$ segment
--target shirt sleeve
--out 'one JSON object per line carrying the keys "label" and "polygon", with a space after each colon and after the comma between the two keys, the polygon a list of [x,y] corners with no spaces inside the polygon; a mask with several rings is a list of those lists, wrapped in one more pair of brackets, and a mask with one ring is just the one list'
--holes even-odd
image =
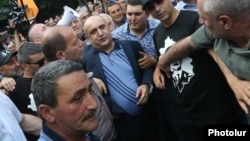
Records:
{"label": "shirt sleeve", "polygon": [[204,25],[202,26],[196,31],[191,35],[191,39],[193,43],[194,43],[196,47],[203,48],[212,48],[214,44],[215,39],[211,33],[212,32],[210,32],[206,29]]}
{"label": "shirt sleeve", "polygon": [[4,100],[3,101],[6,106],[9,107],[10,110],[18,122],[20,123],[22,119],[22,115],[16,106],[11,100],[9,97],[2,93],[0,93],[1,96]]}

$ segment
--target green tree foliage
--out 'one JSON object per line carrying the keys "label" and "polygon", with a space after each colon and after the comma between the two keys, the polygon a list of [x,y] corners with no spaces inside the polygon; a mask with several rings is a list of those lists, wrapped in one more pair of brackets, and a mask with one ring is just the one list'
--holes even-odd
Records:
{"label": "green tree foliage", "polygon": [[8,17],[8,14],[4,14],[4,10],[7,10],[5,9],[10,10],[11,10],[11,8],[9,4],[10,0],[1,0],[0,5],[0,19],[4,19]]}
{"label": "green tree foliage", "polygon": [[[67,5],[75,10],[78,5],[79,5],[79,0],[34,0],[34,1],[39,9],[39,12],[36,18],[37,22],[44,22],[45,19],[49,19],[50,17],[54,18],[56,15],[60,15],[63,14],[63,8],[66,4]],[[0,10],[4,8],[9,8],[7,9],[12,10],[12,8],[9,4],[9,2],[12,0],[1,0],[0,5]],[[0,19],[8,18],[8,15],[4,15],[0,13]]]}

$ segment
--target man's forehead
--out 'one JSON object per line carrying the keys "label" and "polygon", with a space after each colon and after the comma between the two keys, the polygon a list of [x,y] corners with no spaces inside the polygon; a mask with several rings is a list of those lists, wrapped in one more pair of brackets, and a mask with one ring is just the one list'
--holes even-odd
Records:
{"label": "man's forehead", "polygon": [[14,61],[12,60],[17,60],[17,55],[16,54],[12,56],[11,56],[9,60],[4,64],[2,65],[10,65],[8,64]]}
{"label": "man's forehead", "polygon": [[[86,24],[89,26],[89,25],[95,25],[103,23],[105,23],[104,17],[103,19],[101,16],[92,16],[88,18],[85,23]],[[98,21],[98,22],[97,23],[97,21]],[[93,24],[93,23],[94,23],[95,24]]]}

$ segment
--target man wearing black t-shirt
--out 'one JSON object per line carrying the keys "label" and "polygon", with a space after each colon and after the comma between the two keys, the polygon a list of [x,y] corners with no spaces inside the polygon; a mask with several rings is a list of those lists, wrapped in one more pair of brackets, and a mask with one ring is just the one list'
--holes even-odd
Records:
{"label": "man wearing black t-shirt", "polygon": [[[38,70],[44,63],[45,58],[43,53],[42,53],[40,45],[30,42],[24,42],[19,49],[17,56],[20,64],[24,71],[24,72],[23,76],[16,79],[16,85],[14,90],[9,92],[9,96],[14,103],[20,111],[20,112],[33,115],[38,116],[37,113],[36,106],[33,98],[33,94],[31,92],[31,88],[30,90],[32,80],[34,75]],[[39,136],[35,136],[28,133],[25,133],[27,140],[31,141],[35,141],[37,140]]]}
{"label": "man wearing black t-shirt", "polygon": [[[172,140],[198,141],[204,141],[203,132],[203,125],[226,124],[242,124],[246,122],[242,116],[243,114],[238,111],[240,107],[235,107],[237,102],[234,98],[231,90],[227,84],[219,68],[209,55],[206,50],[200,50],[184,58],[179,61],[179,69],[173,69],[176,63],[172,63],[170,66],[171,75],[172,79],[167,79],[160,69],[158,64],[153,75],[155,84],[158,89],[163,89],[161,98],[163,104],[164,110],[162,110],[163,118],[170,126],[171,131],[167,130],[166,136],[169,141],[169,137],[173,137]],[[154,42],[159,52],[159,55],[165,53],[169,47],[176,42],[193,33],[200,26],[199,21],[199,17],[197,13],[192,11],[179,11],[174,8],[171,3],[171,0],[142,0],[145,9],[155,18],[161,21],[161,23],[154,32]],[[170,135],[176,135],[175,137]]]}

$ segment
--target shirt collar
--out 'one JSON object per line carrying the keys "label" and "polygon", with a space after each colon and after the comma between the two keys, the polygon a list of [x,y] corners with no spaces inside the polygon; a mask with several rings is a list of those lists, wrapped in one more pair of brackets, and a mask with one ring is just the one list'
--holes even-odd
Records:
{"label": "shirt collar", "polygon": [[45,135],[51,139],[51,140],[60,141],[67,141],[64,139],[58,134],[51,129],[43,122],[43,129],[42,129]]}
{"label": "shirt collar", "polygon": [[[117,50],[122,48],[121,47],[120,44],[119,44],[117,39],[113,38],[111,39],[114,41],[115,45],[113,50]],[[94,53],[96,53],[103,52],[96,49],[92,46],[94,50]]]}

